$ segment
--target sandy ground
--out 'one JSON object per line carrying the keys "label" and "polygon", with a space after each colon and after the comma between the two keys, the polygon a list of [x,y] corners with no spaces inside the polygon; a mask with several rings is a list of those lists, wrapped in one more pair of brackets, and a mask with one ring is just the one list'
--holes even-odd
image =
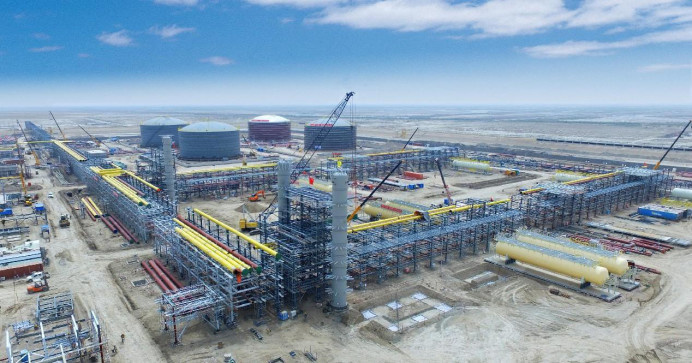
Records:
{"label": "sandy ground", "polygon": [[[263,341],[256,340],[248,331],[253,326],[250,312],[241,314],[238,328],[216,333],[202,322],[189,326],[181,345],[173,347],[171,335],[161,331],[155,301],[159,293],[154,283],[137,289],[130,282],[147,277],[137,263],[126,263],[153,255],[149,247],[122,250],[119,246],[121,239],[110,237],[104,225],[87,220],[76,221],[69,229],[58,229],[46,245],[52,264],[46,269],[52,274],[49,293],[70,289],[82,310],[94,310],[101,319],[111,344],[117,344],[119,353],[112,358],[113,362],[149,361],[154,362],[219,362],[224,353],[233,353],[238,362],[263,362],[280,356],[286,361],[308,361],[301,352],[311,349],[321,362],[398,362],[411,360],[464,362],[499,361],[603,361],[607,362],[642,361],[689,362],[692,358],[692,334],[688,327],[692,317],[692,266],[688,263],[692,250],[676,249],[668,254],[634,258],[638,263],[664,271],[662,276],[641,274],[642,287],[611,303],[571,294],[570,299],[549,294],[547,285],[527,278],[501,272],[482,262],[483,255],[451,261],[432,270],[425,268],[411,274],[387,280],[381,285],[371,283],[363,290],[355,291],[348,296],[351,309],[344,325],[341,318],[324,314],[318,304],[306,299],[297,319],[281,322],[273,318],[257,329],[265,336]],[[403,294],[421,291],[444,298],[455,309],[398,335],[383,331],[361,317],[361,311],[384,304]],[[514,194],[517,190],[550,180],[549,173],[534,172],[536,179],[474,190],[454,185],[497,179],[501,174],[483,175],[449,171],[447,177],[455,199],[470,197],[499,199]],[[31,318],[36,296],[26,294],[23,282],[0,282],[0,328],[7,329],[11,323]],[[246,202],[254,216],[272,199],[249,204],[244,196],[223,200],[199,200],[181,205],[181,209],[195,205],[235,226],[241,215],[240,206]],[[384,192],[377,195],[389,199],[405,199],[424,204],[440,203],[444,197],[440,177],[426,172],[425,188],[414,192]],[[668,225],[638,225],[609,216],[597,219],[686,239],[692,235],[692,223],[688,221]],[[483,272],[492,271],[502,276],[495,284],[474,288],[463,280]],[[67,200],[55,198],[43,200],[54,224],[60,214],[68,212]],[[45,192],[69,189],[54,185],[43,170],[32,182],[42,185]],[[479,143],[495,136],[469,135]],[[128,337],[124,345],[117,340],[122,332]],[[33,226],[29,238],[38,236],[38,227]],[[299,354],[292,359],[288,353],[293,350]]]}

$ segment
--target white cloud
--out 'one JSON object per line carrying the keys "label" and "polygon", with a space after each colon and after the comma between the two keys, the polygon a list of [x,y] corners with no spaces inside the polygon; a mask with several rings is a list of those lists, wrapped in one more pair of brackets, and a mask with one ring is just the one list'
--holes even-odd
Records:
{"label": "white cloud", "polygon": [[39,40],[48,40],[52,38],[47,34],[43,33],[42,33],[35,33],[34,32],[33,37]]}
{"label": "white cloud", "polygon": [[646,45],[666,43],[671,43],[692,42],[692,25],[664,31],[652,32],[618,41],[609,42],[587,41],[569,41],[561,43],[535,46],[523,48],[524,52],[534,57],[547,58],[552,58],[585,55],[603,55],[618,49],[632,48]]}
{"label": "white cloud", "polygon": [[341,25],[359,29],[385,29],[404,32],[453,30],[462,33],[445,36],[450,39],[468,40],[489,37],[513,36],[576,28],[602,31],[604,35],[616,35],[631,31],[649,31],[649,34],[618,41],[605,42],[599,41],[578,41],[572,40],[557,44],[540,45],[523,49],[529,54],[540,57],[555,57],[603,54],[619,49],[634,47],[656,43],[655,37],[663,37],[662,42],[688,42],[687,37],[671,27],[692,28],[692,3],[688,0],[583,0],[579,1],[557,0],[347,0],[244,0],[249,3],[267,6],[279,5],[317,9],[307,19],[308,23]]}
{"label": "white cloud", "polygon": [[653,64],[645,66],[639,68],[638,71],[643,73],[662,72],[668,71],[685,70],[692,70],[692,64],[688,63],[689,64],[677,64],[664,63],[660,64]]}
{"label": "white cloud", "polygon": [[224,66],[229,65],[233,63],[233,60],[226,57],[218,56],[213,56],[206,58],[200,59],[200,62],[207,63],[217,66]]}
{"label": "white cloud", "polygon": [[57,51],[63,49],[63,46],[46,46],[42,47],[34,48],[29,49],[30,52],[40,53]]}
{"label": "white cloud", "polygon": [[174,23],[173,25],[169,25],[161,27],[157,26],[154,26],[149,29],[149,33],[155,34],[159,36],[163,39],[167,39],[172,38],[180,34],[190,32],[194,32],[196,29],[192,27],[180,27]]}
{"label": "white cloud", "polygon": [[266,6],[277,5],[290,6],[302,8],[319,7],[323,7],[346,2],[345,0],[245,0],[246,2],[258,5],[262,5]]}
{"label": "white cloud", "polygon": [[176,6],[194,6],[198,4],[200,0],[154,0],[154,3],[163,5]]}
{"label": "white cloud", "polygon": [[287,17],[283,18],[281,18],[280,21],[281,24],[287,24],[291,23],[295,21],[295,19]]}
{"label": "white cloud", "polygon": [[89,58],[91,55],[87,53],[78,53],[77,57],[78,56],[80,58]]}
{"label": "white cloud", "polygon": [[129,46],[133,43],[133,39],[129,36],[127,30],[124,29],[119,31],[110,33],[105,32],[100,35],[96,38],[103,43],[114,46],[122,47]]}

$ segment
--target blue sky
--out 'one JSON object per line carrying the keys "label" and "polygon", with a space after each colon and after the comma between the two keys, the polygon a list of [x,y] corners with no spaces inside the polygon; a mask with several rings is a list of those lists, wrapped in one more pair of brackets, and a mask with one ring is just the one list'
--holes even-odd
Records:
{"label": "blue sky", "polygon": [[312,105],[337,103],[346,91],[356,91],[358,104],[442,104],[446,105],[591,104],[642,105],[689,104],[692,98],[692,2],[676,0],[485,0],[463,1],[441,0],[185,0],[35,1],[5,0],[0,7],[0,107],[195,105]]}

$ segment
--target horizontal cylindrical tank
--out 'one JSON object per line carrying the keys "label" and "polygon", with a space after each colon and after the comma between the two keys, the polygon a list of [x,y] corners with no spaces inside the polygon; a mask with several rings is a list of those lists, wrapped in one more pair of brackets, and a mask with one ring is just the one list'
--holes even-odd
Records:
{"label": "horizontal cylindrical tank", "polygon": [[179,156],[181,159],[200,160],[221,160],[235,157],[240,155],[240,148],[239,131],[233,126],[220,122],[198,122],[185,127],[179,130]]}
{"label": "horizontal cylindrical tank", "polygon": [[271,142],[282,142],[289,141],[291,137],[291,121],[281,116],[273,115],[262,115],[254,118],[248,122],[248,137],[250,141]]}
{"label": "horizontal cylindrical tank", "polygon": [[611,273],[622,276],[629,268],[627,260],[621,256],[616,252],[606,250],[579,244],[569,241],[528,231],[520,231],[515,235],[518,241],[567,253],[577,256],[584,257],[597,262],[600,266],[604,267]]}
{"label": "horizontal cylindrical tank", "polygon": [[501,255],[551,271],[599,285],[603,285],[609,277],[608,270],[591,260],[566,253],[510,239],[499,239],[496,248],[496,252]]}
{"label": "horizontal cylindrical tank", "polygon": [[489,164],[480,162],[464,160],[453,160],[452,164],[453,164],[454,167],[458,168],[478,170],[482,170],[485,171],[490,170],[490,166]]}
{"label": "horizontal cylindrical tank", "polygon": [[162,147],[162,141],[161,136],[165,135],[169,135],[173,136],[173,140],[176,144],[178,141],[178,131],[179,129],[188,125],[188,123],[179,119],[166,116],[159,116],[146,121],[140,125],[140,131],[141,139],[140,143],[141,147]]}
{"label": "horizontal cylindrical tank", "polygon": [[583,175],[573,174],[568,173],[556,172],[554,176],[554,179],[559,182],[565,182],[577,180],[584,178],[584,176]]}
{"label": "horizontal cylindrical tank", "polygon": [[[327,120],[321,119],[305,125],[304,134],[304,148],[309,148],[321,150],[345,150],[354,149],[356,142],[356,126],[352,125],[347,121],[342,119],[337,120],[333,125],[327,123]],[[316,138],[322,130],[321,142]]]}
{"label": "horizontal cylindrical tank", "polygon": [[692,200],[692,189],[674,188],[671,193],[671,196],[677,198],[689,200]]}
{"label": "horizontal cylindrical tank", "polygon": [[330,193],[332,192],[332,184],[328,183],[322,181],[314,180],[312,184],[311,185],[308,179],[300,178],[302,179],[298,179],[298,184],[301,186],[311,187],[311,188],[325,192]]}
{"label": "horizontal cylindrical tank", "polygon": [[430,209],[425,206],[398,200],[394,200],[390,201],[387,201],[383,204],[394,207],[399,208],[407,212],[412,213],[416,211],[421,211]]}
{"label": "horizontal cylindrical tank", "polygon": [[397,217],[402,215],[402,213],[395,211],[397,210],[382,208],[379,203],[366,203],[362,209],[365,213],[372,217],[384,219],[390,218]]}

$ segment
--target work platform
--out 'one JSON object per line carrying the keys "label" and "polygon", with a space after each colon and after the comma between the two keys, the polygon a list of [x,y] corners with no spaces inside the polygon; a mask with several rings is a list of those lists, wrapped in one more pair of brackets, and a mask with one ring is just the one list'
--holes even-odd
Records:
{"label": "work platform", "polygon": [[507,264],[507,259],[499,256],[493,256],[484,259],[484,261],[500,267],[523,275],[568,289],[582,294],[600,299],[607,302],[611,302],[622,296],[619,292],[609,290],[591,285],[581,288],[581,282],[565,277],[558,275],[518,262]]}

